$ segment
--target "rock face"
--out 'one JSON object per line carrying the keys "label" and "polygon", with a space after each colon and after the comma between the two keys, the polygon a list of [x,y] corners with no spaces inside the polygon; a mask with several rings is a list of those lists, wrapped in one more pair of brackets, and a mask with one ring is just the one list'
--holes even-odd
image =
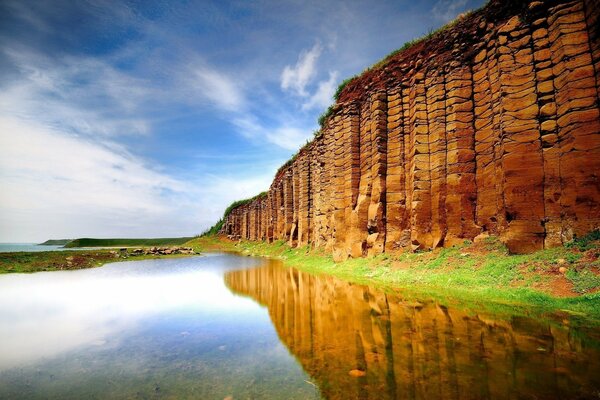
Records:
{"label": "rock face", "polygon": [[554,1],[492,0],[484,9],[458,20],[455,25],[393,56],[388,62],[363,74],[346,85],[321,131],[320,135],[279,171],[266,195],[234,210],[225,221],[222,233],[250,240],[287,240],[291,245],[325,247],[339,260],[406,248],[421,249],[451,245],[484,234],[497,234],[513,253],[522,253],[558,245],[600,227],[600,0]]}
{"label": "rock face", "polygon": [[225,276],[225,282],[234,292],[249,296],[266,307],[279,337],[318,386],[325,399],[472,399],[495,398],[594,398],[600,383],[600,353],[597,337],[589,336],[566,323],[561,324],[542,320],[515,316],[502,318],[489,314],[448,308],[433,301],[423,302],[408,301],[397,294],[390,294],[368,287],[341,281],[330,276],[316,276],[272,264],[259,268],[229,272]]}

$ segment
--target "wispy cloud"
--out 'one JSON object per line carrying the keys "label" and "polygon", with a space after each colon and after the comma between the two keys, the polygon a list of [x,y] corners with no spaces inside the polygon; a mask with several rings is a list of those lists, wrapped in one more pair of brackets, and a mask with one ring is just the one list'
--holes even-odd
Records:
{"label": "wispy cloud", "polygon": [[32,240],[31,232],[35,232],[36,240],[61,236],[87,236],[91,234],[102,236],[149,236],[194,234],[211,225],[228,204],[238,198],[251,196],[267,188],[272,178],[271,172],[247,178],[242,176],[215,176],[202,174],[192,181],[185,181],[153,169],[148,161],[130,154],[125,148],[113,142],[100,142],[56,130],[34,123],[0,116],[0,210],[0,240]]}
{"label": "wispy cloud", "polygon": [[192,75],[194,79],[192,83],[193,87],[198,90],[198,94],[208,100],[219,108],[229,111],[236,111],[245,106],[245,100],[244,95],[239,86],[231,78],[226,75],[208,67],[203,66],[195,68]]}
{"label": "wispy cloud", "polygon": [[304,51],[299,55],[297,63],[293,66],[287,65],[284,69],[281,76],[281,88],[287,91],[291,91],[300,96],[307,96],[306,87],[316,75],[316,63],[323,49],[321,45],[318,41],[310,50]]}
{"label": "wispy cloud", "polygon": [[334,71],[329,73],[329,79],[319,82],[316,90],[304,104],[303,102],[302,108],[305,110],[316,109],[323,109],[329,106],[332,102],[332,98],[338,83],[338,72]]}
{"label": "wispy cloud", "polygon": [[468,0],[440,0],[433,6],[432,13],[435,19],[444,22],[448,22],[454,19],[458,15],[463,12],[467,4]]}
{"label": "wispy cloud", "polygon": [[157,98],[157,90],[148,82],[119,71],[108,63],[91,57],[65,57],[59,60],[23,49],[4,48],[3,53],[20,72],[20,79],[10,82],[4,82],[0,96],[0,107],[5,115],[17,115],[55,126],[59,125],[81,134],[124,135],[149,133],[150,125],[143,115],[144,106],[149,99]]}

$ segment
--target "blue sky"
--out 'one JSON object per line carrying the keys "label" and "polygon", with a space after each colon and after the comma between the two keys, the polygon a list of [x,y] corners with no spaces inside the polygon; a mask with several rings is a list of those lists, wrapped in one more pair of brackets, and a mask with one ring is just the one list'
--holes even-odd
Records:
{"label": "blue sky", "polygon": [[198,234],[215,222],[229,203],[267,189],[277,168],[313,134],[318,116],[331,102],[334,90],[343,79],[356,74],[406,42],[448,22],[462,12],[482,6],[484,0],[380,1],[104,1],[43,1],[3,0],[0,4],[0,242],[39,241],[47,238],[180,236]]}

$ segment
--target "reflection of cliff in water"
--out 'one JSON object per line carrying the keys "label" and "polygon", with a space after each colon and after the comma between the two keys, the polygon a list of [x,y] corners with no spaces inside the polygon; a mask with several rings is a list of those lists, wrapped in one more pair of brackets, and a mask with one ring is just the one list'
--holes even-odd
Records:
{"label": "reflection of cliff in water", "polygon": [[[567,326],[559,327],[540,321],[519,317],[508,320],[498,320],[447,308],[433,302],[418,303],[404,301],[398,296],[383,293],[370,287],[351,284],[331,277],[317,277],[291,269],[286,269],[273,262],[261,268],[226,273],[225,281],[234,292],[248,295],[268,307],[270,316],[282,340],[316,382],[326,398],[386,399],[531,398],[596,398],[600,392],[600,358],[599,343],[588,343],[579,338],[575,330]],[[355,369],[367,372],[364,377],[353,377],[348,372]]]}

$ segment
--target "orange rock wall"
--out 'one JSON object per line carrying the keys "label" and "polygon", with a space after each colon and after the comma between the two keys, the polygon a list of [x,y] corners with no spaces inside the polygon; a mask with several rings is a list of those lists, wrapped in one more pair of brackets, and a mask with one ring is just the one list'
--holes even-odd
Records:
{"label": "orange rock wall", "polygon": [[556,1],[493,1],[476,13],[460,20],[456,25],[394,57],[389,63],[348,84],[317,138],[277,174],[267,196],[233,211],[226,221],[222,232],[237,238],[256,240],[284,240],[295,246],[325,247],[339,260],[407,248],[417,249],[451,245],[484,234],[497,234],[512,252],[520,253],[555,246],[600,227],[600,2],[596,0]]}

